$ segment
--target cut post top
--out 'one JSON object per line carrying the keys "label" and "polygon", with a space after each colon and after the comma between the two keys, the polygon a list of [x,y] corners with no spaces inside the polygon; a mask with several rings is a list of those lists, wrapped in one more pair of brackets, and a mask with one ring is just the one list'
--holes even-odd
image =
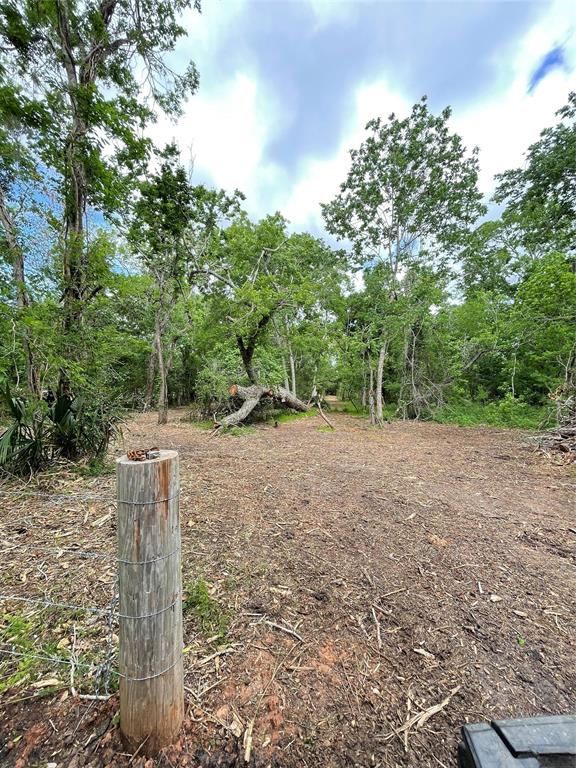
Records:
{"label": "cut post top", "polygon": [[130,460],[126,454],[125,454],[116,459],[117,464],[141,465],[151,464],[177,458],[178,456],[178,452],[174,450],[159,450],[160,455],[154,458],[146,459],[139,461]]}

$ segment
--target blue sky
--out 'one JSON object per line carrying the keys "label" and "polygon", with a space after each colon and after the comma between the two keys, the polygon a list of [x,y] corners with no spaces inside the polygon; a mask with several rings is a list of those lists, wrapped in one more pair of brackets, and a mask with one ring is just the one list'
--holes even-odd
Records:
{"label": "blue sky", "polygon": [[323,233],[319,204],[332,198],[347,173],[349,149],[362,142],[366,120],[378,115],[407,114],[412,104],[426,93],[434,112],[449,104],[453,109],[452,128],[462,134],[467,146],[480,146],[481,186],[486,196],[492,192],[494,174],[522,163],[522,154],[544,126],[554,123],[554,112],[565,103],[568,91],[576,89],[576,3],[569,0],[541,0],[537,2],[454,0],[447,2],[421,0],[204,0],[202,16],[189,12],[184,21],[190,35],[173,54],[173,65],[179,67],[192,57],[200,70],[201,90],[187,104],[183,118],[175,124],[162,120],[151,130],[156,141],[178,140],[185,162],[193,158],[195,180],[229,189],[240,188],[247,196],[247,208],[255,218],[280,209],[296,228]]}

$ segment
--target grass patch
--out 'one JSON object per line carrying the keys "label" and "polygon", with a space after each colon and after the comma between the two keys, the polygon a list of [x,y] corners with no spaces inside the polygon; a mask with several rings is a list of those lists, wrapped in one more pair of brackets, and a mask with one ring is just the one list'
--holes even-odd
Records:
{"label": "grass patch", "polygon": [[237,425],[230,427],[223,427],[218,431],[219,436],[222,435],[226,435],[234,437],[245,437],[258,433],[255,427],[248,425]]}
{"label": "grass patch", "polygon": [[[35,615],[3,614],[0,620],[0,643],[15,656],[0,654],[0,695],[27,683],[32,685],[40,679],[62,680],[61,684],[47,685],[36,692],[35,697],[47,696],[67,686],[70,673],[71,644],[69,639],[72,621],[68,611],[50,611],[50,617],[44,612]],[[118,678],[113,674],[106,683],[100,676],[103,672],[102,665],[106,657],[102,647],[98,648],[98,640],[103,640],[103,636],[92,638],[94,628],[85,628],[80,623],[76,628],[76,637],[78,641],[89,638],[94,640],[95,644],[91,649],[84,642],[82,654],[75,662],[74,686],[82,693],[114,692],[118,687]]]}
{"label": "grass patch", "polygon": [[455,424],[462,426],[487,426],[536,430],[542,428],[549,419],[549,409],[543,406],[532,406],[518,399],[507,397],[501,401],[486,403],[475,403],[470,401],[448,404],[435,412],[433,420],[440,423]]}
{"label": "grass patch", "polygon": [[316,408],[310,408],[307,412],[293,411],[285,411],[281,412],[274,416],[270,420],[276,421],[281,424],[297,420],[304,418],[316,416],[318,412]]}
{"label": "grass patch", "polygon": [[363,416],[368,415],[368,409],[360,406],[349,400],[345,401],[340,401],[336,404],[330,404],[329,412],[340,413],[356,416]]}
{"label": "grass patch", "polygon": [[100,457],[92,457],[87,463],[79,465],[77,469],[78,474],[83,477],[94,477],[107,476],[115,474],[115,467],[112,462]]}
{"label": "grass patch", "polygon": [[[332,413],[339,413],[348,415],[356,418],[367,419],[370,417],[369,407],[363,407],[351,401],[343,401],[335,405],[330,405],[330,408],[325,409],[328,416]],[[383,419],[390,421],[397,418],[397,406],[393,403],[383,405]]]}
{"label": "grass patch", "polygon": [[184,614],[190,614],[194,616],[201,631],[205,634],[216,635],[218,640],[222,640],[227,632],[229,621],[229,616],[214,596],[215,591],[203,578],[184,584],[183,597],[183,608]]}
{"label": "grass patch", "polygon": [[[369,411],[368,407],[364,407],[349,400],[347,401],[341,401],[334,405],[330,403],[330,407],[325,409],[328,414],[333,413],[340,413],[359,418],[369,418]],[[383,407],[384,418],[392,418],[395,412],[396,408],[394,405],[389,405]]]}
{"label": "grass patch", "polygon": [[197,421],[191,420],[190,423],[193,427],[204,430],[212,430],[214,427],[214,422],[209,420],[201,420]]}

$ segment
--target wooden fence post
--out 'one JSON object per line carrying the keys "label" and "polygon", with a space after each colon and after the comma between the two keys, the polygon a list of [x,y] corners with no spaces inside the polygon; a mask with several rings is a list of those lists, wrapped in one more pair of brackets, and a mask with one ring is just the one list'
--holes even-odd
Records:
{"label": "wooden fence post", "polygon": [[119,602],[120,729],[126,748],[132,752],[140,748],[144,754],[152,755],[175,740],[181,725],[184,711],[181,569],[179,508],[179,464],[177,451],[162,451],[158,457],[142,461],[129,461],[126,455],[117,460],[117,518]]}

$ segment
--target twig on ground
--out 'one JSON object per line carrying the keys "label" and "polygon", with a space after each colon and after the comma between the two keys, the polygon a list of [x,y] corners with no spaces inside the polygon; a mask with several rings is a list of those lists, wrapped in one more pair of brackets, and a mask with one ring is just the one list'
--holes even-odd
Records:
{"label": "twig on ground", "polygon": [[304,640],[294,629],[276,623],[269,620],[265,620],[264,623],[280,631],[282,631],[294,637],[301,642],[304,642]]}
{"label": "twig on ground", "polygon": [[251,755],[253,740],[253,730],[255,722],[255,716],[250,721],[244,733],[243,743],[244,749],[244,762],[249,763]]}
{"label": "twig on ground", "polygon": [[[457,685],[443,701],[438,704],[434,705],[423,711],[418,712],[410,718],[401,726],[397,729],[397,733],[402,733],[414,727],[417,729],[426,723],[431,717],[444,709],[449,703],[453,697],[462,687]],[[392,738],[394,734],[389,734],[387,738]]]}
{"label": "twig on ground", "polygon": [[378,648],[381,649],[382,647],[382,643],[380,623],[377,617],[375,608],[372,605],[372,613],[376,627],[377,638]]}

